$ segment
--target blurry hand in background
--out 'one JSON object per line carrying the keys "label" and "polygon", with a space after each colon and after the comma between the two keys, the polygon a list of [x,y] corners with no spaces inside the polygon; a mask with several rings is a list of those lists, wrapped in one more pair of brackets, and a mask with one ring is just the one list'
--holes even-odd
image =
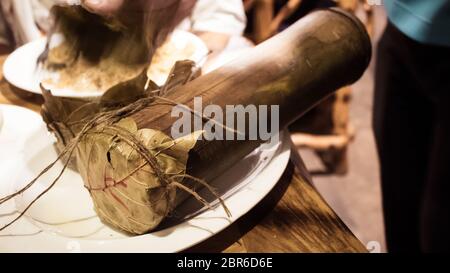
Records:
{"label": "blurry hand in background", "polygon": [[122,6],[124,2],[124,0],[86,0],[82,1],[82,3],[86,8],[87,9],[98,14],[103,15],[111,15],[117,13]]}
{"label": "blurry hand in background", "polygon": [[[189,15],[198,0],[82,0],[81,2],[84,7],[92,12],[105,16],[112,16],[116,14],[120,11],[126,12],[127,11],[134,11],[132,12],[141,11],[148,12],[167,8],[171,8],[176,7],[177,11],[174,20],[179,21]],[[174,5],[178,3],[178,6]]]}

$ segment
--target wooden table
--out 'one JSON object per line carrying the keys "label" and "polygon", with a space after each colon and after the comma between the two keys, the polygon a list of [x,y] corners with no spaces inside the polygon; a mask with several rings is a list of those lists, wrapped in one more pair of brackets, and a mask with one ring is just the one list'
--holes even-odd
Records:
{"label": "wooden table", "polygon": [[[293,151],[292,159],[279,183],[262,202],[228,228],[205,242],[188,250],[188,252],[238,252],[242,253],[255,252],[367,252],[366,248],[351,232],[315,189],[301,159],[296,151]],[[0,104],[11,104],[25,107],[39,112],[42,100],[40,96],[27,93],[10,86],[2,77],[0,84]],[[5,55],[0,60],[0,66],[4,63]]]}

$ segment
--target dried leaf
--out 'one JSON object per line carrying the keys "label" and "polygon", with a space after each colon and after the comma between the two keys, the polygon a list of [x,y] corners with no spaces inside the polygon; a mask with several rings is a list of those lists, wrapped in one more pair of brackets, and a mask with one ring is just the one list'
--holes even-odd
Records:
{"label": "dried leaf", "polygon": [[164,86],[162,87],[159,96],[165,96],[177,87],[183,85],[192,80],[196,78],[201,75],[201,70],[197,67],[196,63],[190,60],[186,60],[182,61],[177,61],[172,69]]}
{"label": "dried leaf", "polygon": [[[77,154],[79,171],[93,199],[96,211],[103,221],[113,227],[132,234],[143,234],[157,227],[173,208],[176,195],[176,188],[167,186],[155,175],[155,171],[148,165],[143,157],[137,152],[135,148],[123,139],[120,132],[106,128],[101,131],[87,134],[78,146]],[[199,133],[177,140],[173,140],[161,132],[149,129],[138,130],[133,119],[124,119],[115,125],[134,135],[150,152],[157,161],[163,173],[169,177],[175,175],[184,175],[189,151],[194,147]],[[181,181],[182,177],[176,180]]]}
{"label": "dried leaf", "polygon": [[[146,86],[149,80],[148,79],[146,71],[146,68],[141,74],[134,78],[130,80],[120,83],[106,91],[100,99],[100,103],[103,108],[113,108],[122,106],[127,105],[131,103],[147,96],[145,92],[146,90]],[[156,84],[150,81],[148,89],[153,90],[160,88]]]}

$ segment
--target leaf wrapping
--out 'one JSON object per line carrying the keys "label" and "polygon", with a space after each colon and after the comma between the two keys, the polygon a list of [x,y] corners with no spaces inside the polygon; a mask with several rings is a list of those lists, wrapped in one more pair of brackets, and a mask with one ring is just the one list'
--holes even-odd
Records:
{"label": "leaf wrapping", "polygon": [[[189,151],[194,147],[201,132],[197,132],[182,138],[174,140],[161,132],[147,128],[138,130],[136,123],[129,117],[109,126],[102,126],[89,131],[79,141],[71,166],[79,172],[83,179],[86,189],[90,192],[96,212],[103,222],[116,229],[132,234],[143,234],[156,228],[175,208],[177,188],[171,185],[173,181],[181,183],[185,174]],[[118,84],[110,88],[102,97],[81,99],[75,98],[53,97],[50,91],[43,89],[45,102],[41,112],[49,130],[57,136],[57,147],[60,152],[79,134],[87,123],[99,114],[118,109],[164,90],[168,93],[198,76],[198,70],[194,70],[196,64],[191,61],[179,61],[174,67],[172,75],[161,89],[146,77],[146,70],[135,78]],[[145,159],[130,142],[130,138],[136,138],[156,160],[159,169],[170,181],[162,181]]]}
{"label": "leaf wrapping", "polygon": [[134,121],[130,118],[121,120],[114,126],[122,128],[118,130],[106,128],[100,131],[92,131],[82,138],[78,145],[77,154],[78,169],[89,192],[94,202],[96,212],[101,219],[109,225],[132,234],[143,234],[157,227],[161,222],[173,209],[175,204],[176,188],[164,183],[159,178],[147,162],[130,143],[126,141],[127,136],[122,130],[134,135],[148,150],[157,161],[161,171],[168,177],[177,176],[174,180],[180,182],[185,174],[189,151],[195,146],[197,133],[177,140],[172,139],[161,132],[149,129],[138,130]]}

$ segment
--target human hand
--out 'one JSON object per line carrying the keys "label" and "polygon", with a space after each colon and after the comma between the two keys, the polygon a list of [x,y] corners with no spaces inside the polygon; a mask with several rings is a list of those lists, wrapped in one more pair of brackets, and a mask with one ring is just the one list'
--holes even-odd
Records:
{"label": "human hand", "polygon": [[140,16],[136,14],[146,14],[146,24],[155,24],[159,27],[172,29],[182,21],[182,20],[190,15],[197,1],[198,0],[81,0],[82,6],[91,12],[98,14],[104,17],[116,17],[120,20],[126,22],[130,20],[132,21]]}
{"label": "human hand", "polygon": [[116,14],[120,9],[124,3],[124,0],[82,0],[82,5],[87,9],[91,11],[100,15],[104,15],[104,16]]}
{"label": "human hand", "polygon": [[191,11],[197,0],[82,0],[81,2],[84,7],[92,12],[105,16],[109,16],[117,14],[120,10],[131,11],[151,11],[168,8],[177,4],[178,14],[181,15]]}

